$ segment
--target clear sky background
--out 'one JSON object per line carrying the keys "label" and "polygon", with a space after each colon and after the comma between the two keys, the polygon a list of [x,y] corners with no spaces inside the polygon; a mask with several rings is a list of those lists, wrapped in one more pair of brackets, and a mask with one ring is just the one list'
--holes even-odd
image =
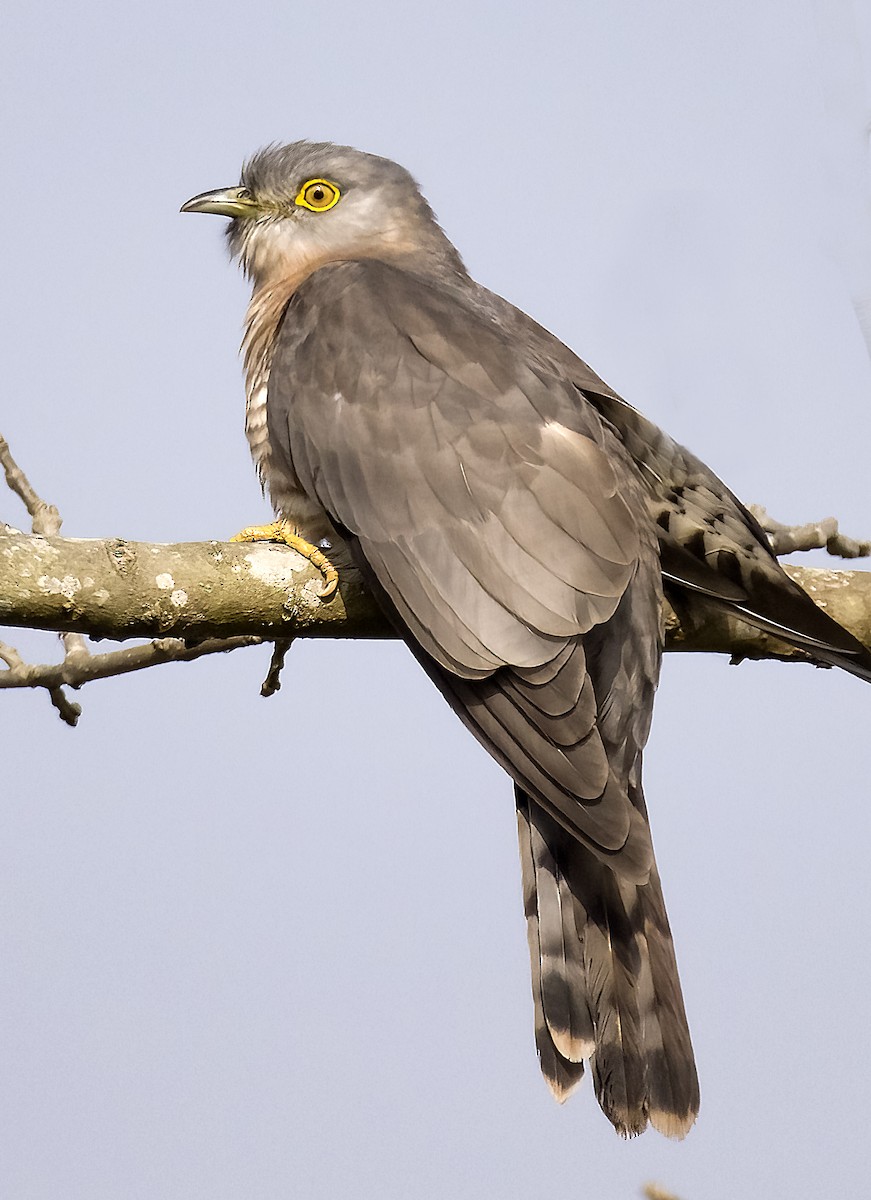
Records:
{"label": "clear sky background", "polygon": [[[871,689],[833,671],[668,657],[646,767],[647,791],[702,1081],[702,1116],[682,1145],[650,1133],[626,1145],[615,1136],[586,1086],[560,1110],[537,1072],[511,785],[455,719],[399,644],[297,644],[276,698],[259,698],[266,648],[88,687],[79,729],[63,727],[43,695],[0,694],[3,746],[0,822],[0,1195],[11,1200],[407,1200],[554,1197],[624,1200],[653,1178],[690,1200],[865,1195],[871,1170],[866,1095],[869,1076]],[[870,532],[871,365],[854,306],[871,296],[871,233],[865,157],[871,18],[857,1],[743,0],[714,5],[685,2],[441,3],[37,3],[8,11],[0,60],[3,144],[2,431],[38,489],[61,507],[68,535],[170,541],[222,537],[266,515],[244,442],[239,341],[247,287],[225,258],[220,219],[178,215],[190,194],[236,182],[242,158],[270,140],[331,139],[390,156],[413,170],[474,274],[555,330],[631,401],[706,459],[740,495],[795,523],[835,513],[848,533]],[[52,634],[13,637],[39,660],[57,653]],[[24,521],[11,493],[0,499],[6,520]]]}

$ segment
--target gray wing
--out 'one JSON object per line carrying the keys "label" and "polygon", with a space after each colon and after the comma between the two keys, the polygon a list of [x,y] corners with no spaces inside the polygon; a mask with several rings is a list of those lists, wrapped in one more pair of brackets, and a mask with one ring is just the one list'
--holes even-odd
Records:
{"label": "gray wing", "polygon": [[375,591],[423,665],[465,723],[515,779],[536,1014],[536,1038],[544,1074],[560,1099],[572,1089],[590,1056],[600,1104],[621,1133],[640,1132],[649,1119],[667,1134],[685,1133],[697,1112],[699,1091],[640,786],[640,753],[647,736],[660,655],[659,563],[642,487],[623,447],[562,372],[454,295],[379,263],[353,263],[316,272],[291,301],[274,356],[269,385],[269,442],[349,539]]}
{"label": "gray wing", "polygon": [[[575,387],[533,357],[517,353],[501,329],[478,318],[454,298],[407,274],[375,262],[346,264],[318,271],[291,300],[270,374],[268,421],[273,453],[286,453],[303,487],[348,535],[395,617],[466,721],[516,779],[596,852],[621,858],[621,868],[644,879],[651,863],[647,829],[612,770],[597,725],[597,703],[585,664],[583,634],[612,617],[644,554],[650,559],[656,550],[630,506],[639,488],[620,448],[593,411],[579,406]],[[655,595],[650,599],[650,638],[659,637]]]}
{"label": "gray wing", "polygon": [[680,605],[697,596],[732,610],[750,623],[808,651],[816,661],[836,666],[871,681],[871,654],[860,642],[816,605],[782,569],[756,519],[715,473],[702,461],[624,401],[561,341],[500,297],[481,288],[482,300],[493,316],[511,335],[523,337],[540,355],[562,370],[616,431],[636,465],[645,487],[649,512],[657,531],[663,576],[671,597]]}

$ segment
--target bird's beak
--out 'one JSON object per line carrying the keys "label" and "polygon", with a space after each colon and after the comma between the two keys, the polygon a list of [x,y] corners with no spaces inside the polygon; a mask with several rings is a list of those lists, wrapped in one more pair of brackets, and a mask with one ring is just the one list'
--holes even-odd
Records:
{"label": "bird's beak", "polygon": [[255,216],[257,209],[257,205],[247,188],[233,187],[225,189],[202,193],[192,198],[182,205],[180,211],[187,212],[210,213],[234,218]]}

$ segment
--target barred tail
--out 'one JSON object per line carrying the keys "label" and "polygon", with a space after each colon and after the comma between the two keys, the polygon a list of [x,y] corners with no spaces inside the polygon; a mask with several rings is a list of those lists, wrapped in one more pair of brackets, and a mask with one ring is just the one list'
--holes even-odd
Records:
{"label": "barred tail", "polygon": [[626,883],[574,839],[533,800],[517,790],[517,809],[524,896],[532,970],[536,1040],[542,1071],[557,1100],[564,1101],[582,1079],[585,1059],[590,1063],[599,1105],[624,1137],[639,1134],[649,1123],[669,1137],[683,1137],[693,1124],[699,1107],[698,1083],[669,928],[656,867],[644,885]]}

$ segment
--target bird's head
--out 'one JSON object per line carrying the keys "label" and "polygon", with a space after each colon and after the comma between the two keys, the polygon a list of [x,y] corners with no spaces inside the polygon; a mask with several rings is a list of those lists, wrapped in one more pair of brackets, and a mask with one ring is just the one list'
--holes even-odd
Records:
{"label": "bird's head", "polygon": [[181,211],[214,213],[232,218],[226,234],[231,251],[258,287],[289,281],[297,284],[325,263],[371,258],[397,262],[424,274],[465,275],[461,259],[436,222],[435,217],[410,173],[390,160],[338,145],[302,141],[259,151],[244,165],[240,185],[197,195],[183,205]]}

